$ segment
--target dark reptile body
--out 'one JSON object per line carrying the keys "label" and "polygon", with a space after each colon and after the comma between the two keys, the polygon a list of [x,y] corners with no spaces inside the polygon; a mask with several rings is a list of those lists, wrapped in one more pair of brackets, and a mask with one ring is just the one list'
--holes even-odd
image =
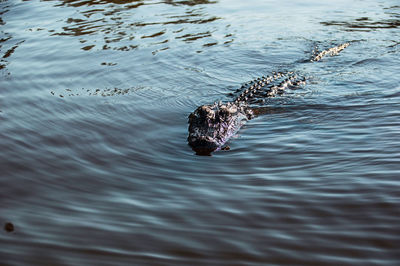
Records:
{"label": "dark reptile body", "polygon": [[[295,89],[305,84],[307,79],[300,77],[292,72],[276,72],[269,76],[264,76],[243,85],[235,92],[240,94],[231,101],[225,103],[219,102],[209,105],[203,105],[198,107],[194,112],[189,115],[189,128],[188,143],[198,155],[209,155],[216,150],[223,149],[223,145],[234,135],[246,121],[254,117],[255,113],[250,104],[261,102],[266,98],[275,96],[281,94],[287,89]],[[310,61],[313,62],[321,60],[325,55],[336,55],[350,44],[346,43],[320,52],[315,52]]]}

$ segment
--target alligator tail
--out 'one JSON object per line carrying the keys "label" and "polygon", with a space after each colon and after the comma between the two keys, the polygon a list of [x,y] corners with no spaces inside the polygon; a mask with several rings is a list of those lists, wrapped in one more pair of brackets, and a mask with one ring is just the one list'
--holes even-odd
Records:
{"label": "alligator tail", "polygon": [[312,62],[316,62],[321,60],[324,56],[328,55],[333,56],[338,55],[339,53],[350,45],[351,44],[347,42],[342,44],[328,49],[318,53],[319,52],[314,52],[314,56],[312,57],[310,61]]}

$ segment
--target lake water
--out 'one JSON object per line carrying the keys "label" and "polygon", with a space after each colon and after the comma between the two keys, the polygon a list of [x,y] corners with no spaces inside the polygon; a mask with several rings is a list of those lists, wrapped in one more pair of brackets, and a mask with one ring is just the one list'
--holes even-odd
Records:
{"label": "lake water", "polygon": [[[400,265],[400,5],[398,0],[319,1],[203,0],[55,0],[39,1],[1,0],[0,5],[0,201],[0,265]],[[197,156],[187,144],[187,116],[199,105],[233,99],[228,95],[246,82],[265,74],[284,70],[300,73],[309,79],[305,86],[268,100],[264,107],[266,113],[249,121],[229,142],[230,150],[216,152],[209,156]],[[319,62],[306,62],[315,47],[323,49],[349,41],[350,46],[337,56],[325,58]],[[2,228],[8,221],[14,225],[14,231],[8,232]]]}

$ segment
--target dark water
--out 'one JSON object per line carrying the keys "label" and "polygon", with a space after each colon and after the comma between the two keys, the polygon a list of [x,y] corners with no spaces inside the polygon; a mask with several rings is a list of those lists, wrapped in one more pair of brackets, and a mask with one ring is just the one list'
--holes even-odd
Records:
{"label": "dark water", "polygon": [[[398,0],[372,1],[282,1],[132,0],[31,1],[1,0],[0,7],[0,218],[2,229],[8,221],[14,225],[14,232],[0,231],[0,265],[394,265],[400,265],[400,8]],[[249,121],[229,143],[231,150],[217,152],[210,156],[196,156],[187,144],[187,115],[199,105],[229,99],[227,95],[245,82],[262,75],[281,70],[295,70],[310,78],[307,86],[267,101],[265,114]],[[315,45],[324,48],[345,42],[352,44],[339,55],[314,63],[305,63]]]}

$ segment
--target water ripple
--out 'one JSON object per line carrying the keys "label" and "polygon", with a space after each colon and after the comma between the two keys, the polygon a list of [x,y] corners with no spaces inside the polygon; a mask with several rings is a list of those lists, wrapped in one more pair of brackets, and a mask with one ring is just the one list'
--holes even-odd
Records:
{"label": "water ripple", "polygon": [[[45,28],[52,36],[73,36],[78,37],[80,42],[83,44],[82,49],[86,51],[97,49],[109,50],[128,51],[142,47],[155,46],[155,51],[165,50],[171,47],[165,45],[173,45],[174,41],[180,39],[186,42],[192,42],[196,40],[203,39],[209,47],[210,40],[214,38],[212,33],[193,32],[193,26],[188,32],[187,25],[211,24],[220,18],[209,14],[205,10],[204,5],[213,4],[213,1],[162,1],[158,2],[152,1],[127,1],[63,1],[59,4],[60,1],[53,1],[57,7],[63,8],[59,11],[72,16],[63,21],[60,19],[56,25],[50,25]],[[219,28],[215,27],[213,32],[217,32]],[[79,11],[79,18],[76,16]],[[155,16],[152,14],[159,14]]]}
{"label": "water ripple", "polygon": [[[0,227],[11,221],[15,231],[1,230],[0,262],[6,265],[133,265],[157,264],[162,265],[355,265],[397,265],[399,261],[399,205],[400,111],[399,63],[397,24],[399,9],[396,0],[351,2],[343,0],[332,2],[310,1],[208,1],[204,0],[158,1],[142,0],[120,1],[96,0],[34,1],[0,0],[0,151]],[[195,156],[187,143],[187,117],[198,105],[231,99],[230,95],[244,83],[260,76],[281,70],[296,71],[307,78],[306,86],[271,99],[259,107],[259,115],[247,123],[229,143],[230,150],[217,152],[210,156]],[[306,62],[315,46],[325,47],[342,42],[352,43],[341,55],[314,63]]]}

